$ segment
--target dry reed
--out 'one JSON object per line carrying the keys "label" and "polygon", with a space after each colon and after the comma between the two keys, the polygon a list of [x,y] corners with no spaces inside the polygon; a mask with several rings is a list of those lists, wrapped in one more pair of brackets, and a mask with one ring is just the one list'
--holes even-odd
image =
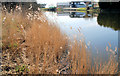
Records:
{"label": "dry reed", "polygon": [[[2,67],[5,69],[6,66],[12,67],[13,69],[9,68],[11,69],[7,72],[3,72],[3,74],[6,73],[11,73],[13,74],[17,72],[14,70],[16,66],[25,64],[24,65],[28,66],[29,71],[28,72],[24,72],[22,73],[36,74],[40,73],[41,74],[55,74],[59,73],[66,74],[113,74],[117,72],[117,67],[118,65],[114,58],[114,57],[111,56],[111,59],[106,63],[95,63],[97,61],[93,61],[94,65],[92,65],[92,60],[90,53],[86,47],[85,42],[78,42],[76,39],[74,44],[72,43],[71,42],[72,47],[68,47],[68,40],[65,35],[63,35],[58,27],[53,23],[48,21],[44,15],[40,12],[37,12],[37,11],[33,13],[29,12],[25,13],[28,15],[24,15],[20,13],[19,14],[14,12],[15,13],[7,13],[3,14],[2,21],[3,19],[3,29],[2,27],[3,34],[2,32],[3,39],[2,41],[3,45],[2,49],[3,49],[3,63]],[[9,71],[12,70],[13,72]]]}

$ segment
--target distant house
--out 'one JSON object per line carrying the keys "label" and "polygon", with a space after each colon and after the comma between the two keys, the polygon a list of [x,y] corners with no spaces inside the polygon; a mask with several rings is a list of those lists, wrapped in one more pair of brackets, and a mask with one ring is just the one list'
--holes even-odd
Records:
{"label": "distant house", "polygon": [[70,6],[69,2],[64,3],[66,2],[63,3],[62,1],[61,3],[57,3],[57,8],[69,8]]}
{"label": "distant house", "polygon": [[92,4],[91,1],[71,1],[70,3],[70,7],[73,8],[81,8],[90,7],[88,5]]}
{"label": "distant house", "polygon": [[94,8],[93,7],[93,3],[90,1],[70,1],[72,2],[68,2],[64,3],[66,2],[58,3],[57,4],[57,8],[61,8],[66,10],[71,9],[85,8],[87,8],[87,10]]}
{"label": "distant house", "polygon": [[86,7],[86,4],[84,2],[78,1],[71,1],[70,3],[70,7],[73,8],[82,8]]}

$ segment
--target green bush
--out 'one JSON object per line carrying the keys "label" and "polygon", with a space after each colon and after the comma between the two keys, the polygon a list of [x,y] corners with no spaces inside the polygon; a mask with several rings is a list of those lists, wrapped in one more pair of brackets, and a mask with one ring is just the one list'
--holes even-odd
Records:
{"label": "green bush", "polygon": [[23,65],[21,66],[16,66],[15,71],[20,73],[27,72],[28,72],[28,66]]}

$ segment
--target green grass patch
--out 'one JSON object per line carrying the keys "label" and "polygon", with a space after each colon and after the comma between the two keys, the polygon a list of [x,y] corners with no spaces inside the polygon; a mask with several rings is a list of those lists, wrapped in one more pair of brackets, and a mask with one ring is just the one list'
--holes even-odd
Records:
{"label": "green grass patch", "polygon": [[57,8],[57,11],[64,11],[60,8]]}
{"label": "green grass patch", "polygon": [[88,9],[86,8],[79,8],[75,11],[86,11]]}
{"label": "green grass patch", "polygon": [[28,66],[24,65],[20,66],[16,66],[15,71],[20,73],[23,72],[28,72]]}

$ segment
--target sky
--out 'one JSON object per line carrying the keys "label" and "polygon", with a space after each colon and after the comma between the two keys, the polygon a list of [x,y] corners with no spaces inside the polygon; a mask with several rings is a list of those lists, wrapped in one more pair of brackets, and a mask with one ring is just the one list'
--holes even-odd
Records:
{"label": "sky", "polygon": [[[53,6],[57,6],[55,5],[59,2],[64,2],[77,1],[84,1],[82,0],[37,0],[38,3],[43,3],[47,4],[46,7]],[[100,1],[98,0],[91,0],[94,1]],[[84,0],[87,1],[92,1],[90,0]]]}

